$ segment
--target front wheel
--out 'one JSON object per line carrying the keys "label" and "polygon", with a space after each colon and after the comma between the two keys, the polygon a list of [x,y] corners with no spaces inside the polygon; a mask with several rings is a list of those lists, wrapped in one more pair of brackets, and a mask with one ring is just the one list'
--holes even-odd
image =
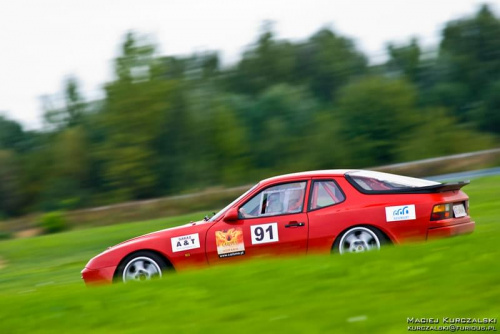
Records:
{"label": "front wheel", "polygon": [[119,266],[115,276],[115,281],[121,281],[125,283],[133,281],[144,281],[162,277],[163,272],[168,268],[166,261],[160,256],[152,252],[146,251],[140,251],[126,257]]}
{"label": "front wheel", "polygon": [[380,249],[381,245],[386,242],[386,238],[381,232],[374,228],[366,227],[358,226],[360,227],[354,227],[346,231],[339,237],[337,239],[334,244],[333,251],[337,252],[337,250],[340,254],[349,253],[355,253],[364,252],[372,250],[376,250]]}

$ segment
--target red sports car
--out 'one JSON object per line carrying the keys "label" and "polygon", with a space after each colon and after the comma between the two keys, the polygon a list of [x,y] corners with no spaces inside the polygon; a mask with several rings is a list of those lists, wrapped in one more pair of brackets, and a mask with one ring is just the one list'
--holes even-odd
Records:
{"label": "red sports car", "polygon": [[209,219],[159,231],[129,240],[112,247],[90,260],[82,272],[82,277],[87,284],[103,282],[148,280],[162,275],[168,269],[182,270],[186,268],[212,265],[265,255],[285,255],[315,253],[331,253],[362,252],[380,248],[384,244],[423,240],[469,233],[475,229],[475,223],[470,219],[468,196],[460,190],[468,181],[448,184],[378,172],[359,170],[325,170],[284,175],[263,180]]}

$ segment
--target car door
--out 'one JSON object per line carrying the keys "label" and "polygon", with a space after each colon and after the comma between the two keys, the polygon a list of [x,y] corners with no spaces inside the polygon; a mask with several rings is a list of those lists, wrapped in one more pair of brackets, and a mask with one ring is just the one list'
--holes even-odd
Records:
{"label": "car door", "polygon": [[307,252],[308,219],[305,210],[305,205],[308,183],[306,179],[296,181],[271,185],[264,188],[238,208],[239,214],[237,221],[227,222],[222,219],[216,223],[208,230],[206,241],[207,258],[209,263],[230,262],[258,256],[303,254]]}

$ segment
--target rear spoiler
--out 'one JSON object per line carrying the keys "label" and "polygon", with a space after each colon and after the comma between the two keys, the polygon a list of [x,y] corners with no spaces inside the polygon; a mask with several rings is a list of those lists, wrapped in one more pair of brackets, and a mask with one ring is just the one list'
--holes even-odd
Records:
{"label": "rear spoiler", "polygon": [[384,193],[406,193],[410,194],[415,193],[415,194],[422,193],[440,193],[450,191],[457,191],[466,185],[470,184],[470,180],[465,180],[467,181],[462,181],[450,183],[443,183],[424,187],[416,188],[408,188],[398,189],[387,191],[381,191]]}
{"label": "rear spoiler", "polygon": [[364,189],[355,182],[351,180],[350,175],[346,174],[345,177],[356,189],[362,193],[367,194],[411,194],[434,193],[440,193],[450,191],[457,191],[466,185],[470,184],[470,180],[468,180],[450,183],[439,183],[439,184],[422,187],[418,187],[412,188],[412,187],[396,189],[386,190],[368,190]]}
{"label": "rear spoiler", "polygon": [[445,183],[438,185],[434,186],[430,186],[431,190],[435,190],[430,192],[436,192],[436,193],[448,191],[460,190],[463,187],[469,184],[470,184],[470,180],[464,180],[466,181],[462,181],[451,183]]}

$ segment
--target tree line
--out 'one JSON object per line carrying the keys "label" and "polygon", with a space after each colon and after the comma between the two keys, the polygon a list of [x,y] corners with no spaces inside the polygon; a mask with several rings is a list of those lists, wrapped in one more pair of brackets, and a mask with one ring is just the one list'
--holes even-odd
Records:
{"label": "tree line", "polygon": [[62,98],[46,97],[43,102],[45,125],[41,130],[27,131],[17,122],[0,116],[0,216],[7,217],[31,212],[79,208],[181,193],[218,185],[238,185],[281,173],[314,169],[343,168],[359,168],[482,149],[497,146],[500,126],[500,20],[486,5],[472,15],[446,23],[436,50],[424,50],[415,38],[402,45],[387,44],[388,59],[382,64],[370,65],[367,57],[349,38],[329,29],[323,28],[302,42],[277,39],[270,24],[265,24],[256,42],[249,46],[236,63],[230,66],[222,66],[217,52],[205,52],[183,57],[159,55],[154,44],[146,37],[129,32],[121,45],[121,53],[114,61],[114,78],[103,86],[104,98],[88,101],[80,92],[77,77],[65,79]]}

